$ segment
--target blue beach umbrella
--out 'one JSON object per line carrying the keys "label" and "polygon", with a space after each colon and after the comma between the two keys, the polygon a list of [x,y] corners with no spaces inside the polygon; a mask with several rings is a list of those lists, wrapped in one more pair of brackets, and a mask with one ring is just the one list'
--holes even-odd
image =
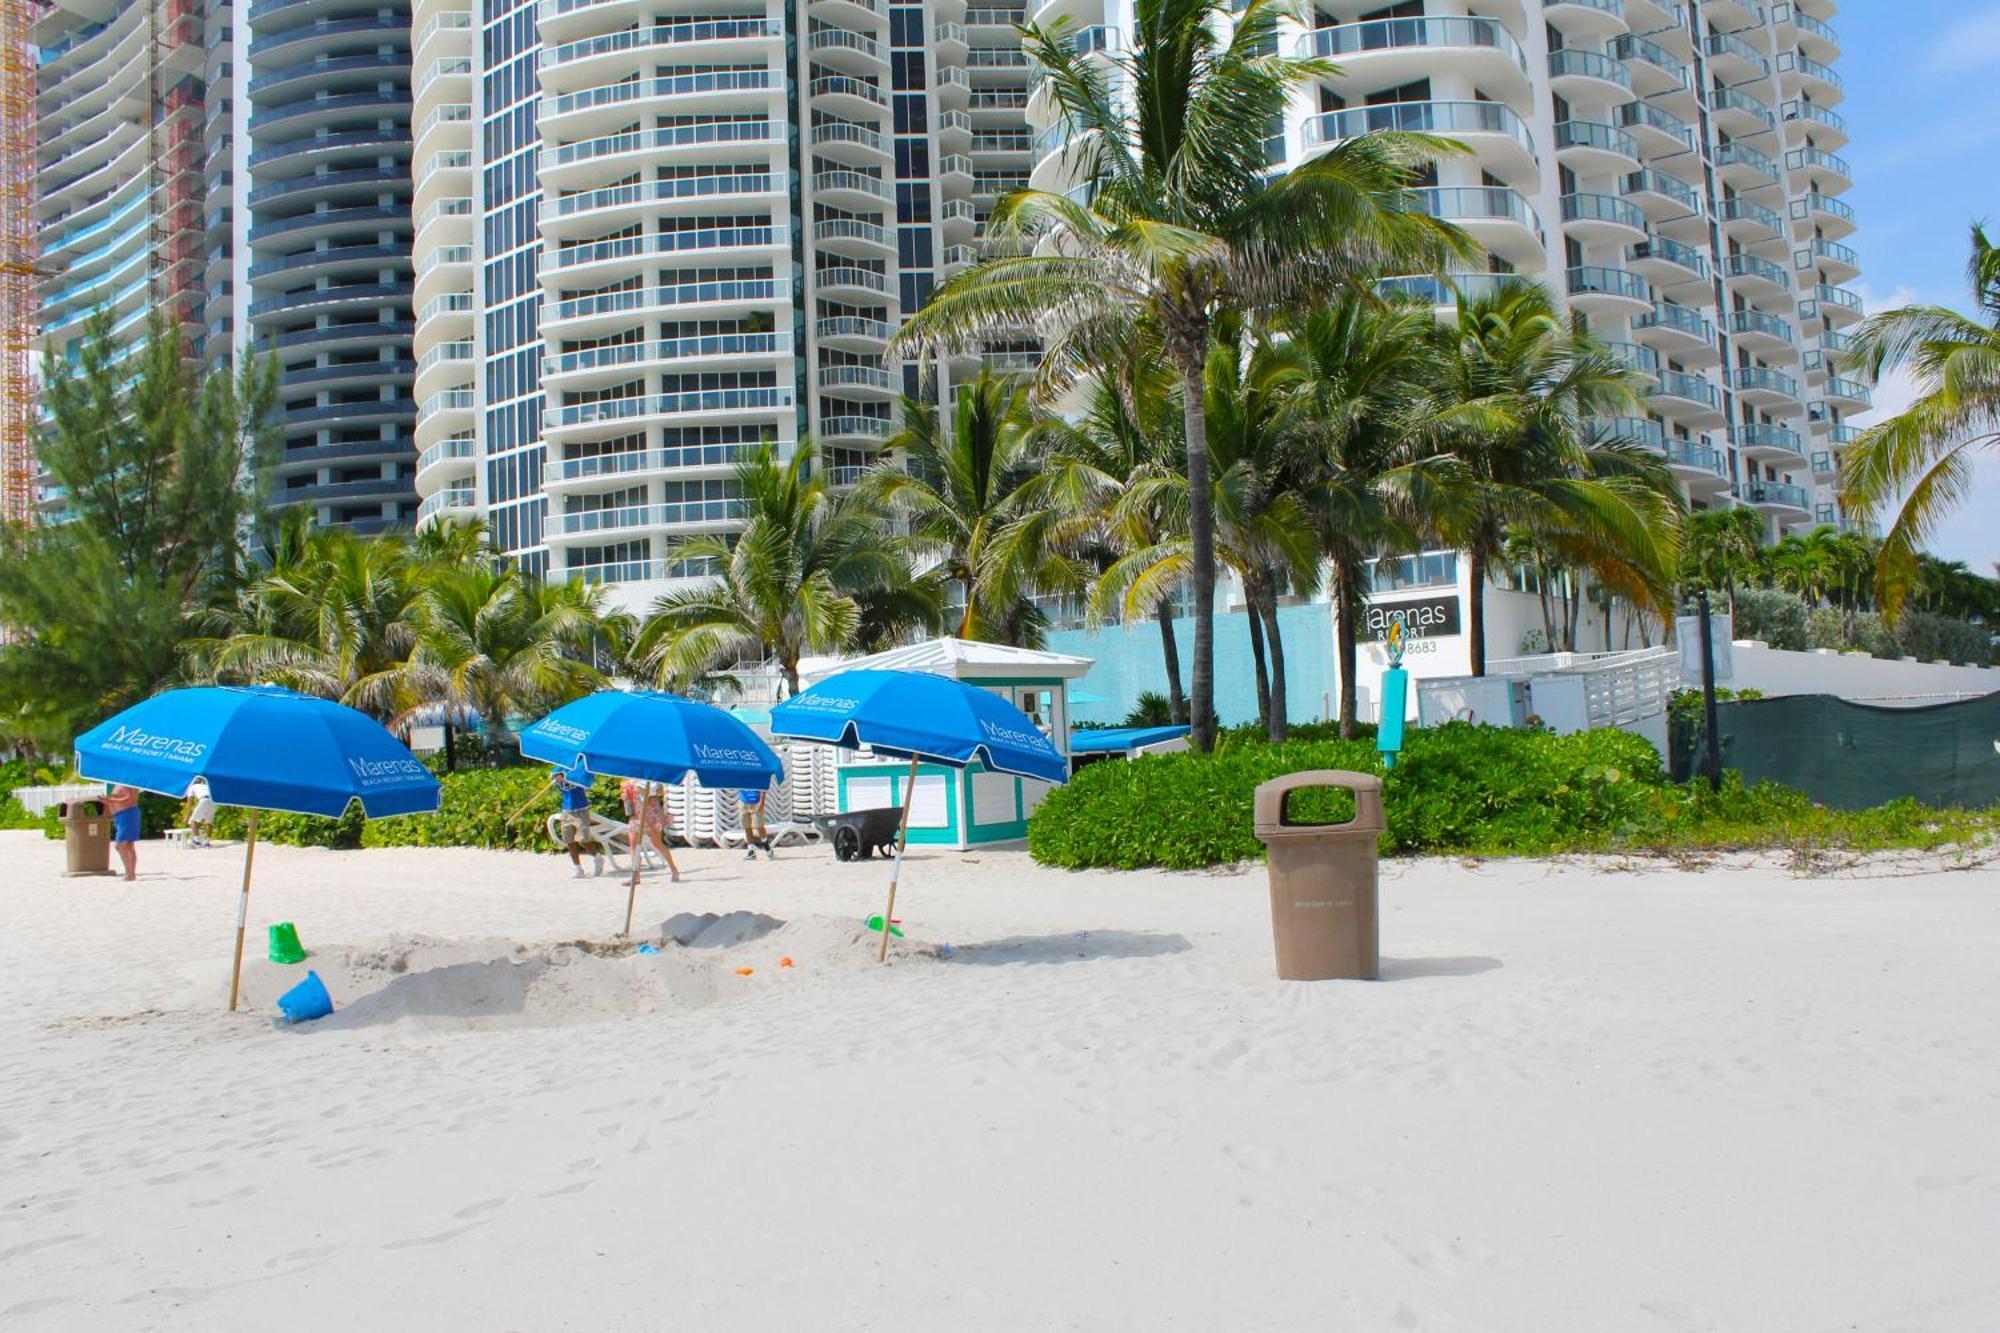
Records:
{"label": "blue beach umbrella", "polygon": [[342,705],[272,685],[196,687],[166,691],[129,708],[81,736],[75,743],[76,767],[83,777],[181,798],[196,777],[204,778],[215,801],[249,810],[229,1008],[234,1011],[240,988],[240,969],[258,816],[267,809],[338,818],[357,800],[369,818],[436,811],[441,794],[437,779],[405,746],[370,717]]}
{"label": "blue beach umbrella", "polygon": [[885,960],[906,835],[918,762],[929,761],[963,769],[976,760],[988,769],[1059,784],[1067,779],[1067,763],[1055,746],[1014,704],[987,690],[935,674],[895,670],[859,669],[830,676],[771,709],[773,735],[823,742],[853,749],[865,745],[878,753],[911,761],[878,959]]}
{"label": "blue beach umbrella", "polygon": [[[702,785],[720,789],[762,789],[783,778],[783,765],[773,751],[745,723],[719,707],[665,692],[602,690],[558,708],[520,732],[520,750],[529,758],[588,773],[650,782],[677,783],[691,772]],[[625,932],[630,933],[640,867],[638,837],[634,838]]]}

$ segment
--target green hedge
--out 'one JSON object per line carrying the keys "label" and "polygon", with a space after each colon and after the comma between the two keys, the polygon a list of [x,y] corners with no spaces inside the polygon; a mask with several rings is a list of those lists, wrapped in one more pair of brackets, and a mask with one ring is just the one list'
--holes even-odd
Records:
{"label": "green hedge", "polygon": [[[1856,815],[1817,809],[1805,795],[1767,783],[1748,790],[1732,772],[1720,792],[1670,782],[1651,743],[1627,733],[1609,730],[1572,735],[1456,723],[1410,731],[1399,766],[1384,776],[1385,854],[1541,855],[1589,850],[1821,844],[1860,849],[1940,846],[1986,838],[2000,825],[2000,812],[1940,812],[1904,800]],[[1382,772],[1372,742],[1311,740],[1275,746],[1237,739],[1209,755],[1186,753],[1091,765],[1048,795],[1029,821],[1029,849],[1038,862],[1061,867],[1196,868],[1262,857],[1253,829],[1254,788],[1270,778],[1309,768]],[[1344,818],[1336,804],[1295,810],[1294,819]]]}
{"label": "green hedge", "polygon": [[[556,850],[546,832],[547,818],[560,807],[556,790],[547,790],[515,821],[507,818],[547,782],[548,769],[540,767],[513,768],[456,772],[441,776],[442,804],[438,814],[367,821],[360,834],[361,846],[471,846],[496,849],[547,851]],[[590,790],[593,809],[615,818],[623,818],[616,780],[600,777]]]}

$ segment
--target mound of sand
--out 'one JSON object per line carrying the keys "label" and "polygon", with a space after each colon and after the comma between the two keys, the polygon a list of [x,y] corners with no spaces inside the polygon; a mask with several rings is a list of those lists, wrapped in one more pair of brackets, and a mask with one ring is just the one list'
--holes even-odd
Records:
{"label": "mound of sand", "polygon": [[[304,966],[245,962],[246,1007],[256,1009],[302,979],[307,968],[317,971],[335,1001],[336,1013],[297,1030],[329,1032],[394,1025],[463,1030],[559,1027],[629,1019],[668,1010],[694,1010],[752,995],[745,978],[783,976],[789,984],[808,972],[873,966],[876,937],[850,918],[809,917],[790,922],[741,909],[725,913],[680,913],[661,924],[657,937],[610,942],[576,941],[524,944],[486,936],[456,940],[420,935],[394,936],[361,945],[331,945],[316,949]],[[930,945],[897,940],[897,958],[928,961],[937,955]]]}

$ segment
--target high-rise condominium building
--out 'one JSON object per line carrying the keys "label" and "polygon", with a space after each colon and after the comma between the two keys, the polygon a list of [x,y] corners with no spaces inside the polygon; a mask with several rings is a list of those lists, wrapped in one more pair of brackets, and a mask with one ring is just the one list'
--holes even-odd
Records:
{"label": "high-rise condominium building", "polygon": [[311,507],[319,522],[370,532],[412,523],[416,507],[412,335],[412,289],[410,13],[407,3],[382,4],[380,0],[259,0],[247,6],[247,60],[239,101],[247,101],[247,147],[238,214],[248,220],[239,242],[247,261],[246,345],[277,358],[283,442],[270,484],[275,501]]}
{"label": "high-rise condominium building", "polygon": [[[1842,99],[1831,0],[1765,4],[1741,0],[1418,0],[1385,8],[1352,0],[1318,0],[1313,31],[1298,36],[1298,50],[1332,60],[1342,72],[1321,82],[1284,138],[1294,163],[1364,130],[1390,128],[1438,132],[1471,146],[1472,156],[1444,161],[1423,196],[1432,212],[1462,225],[1490,254],[1483,270],[1453,275],[1458,291],[1471,292],[1505,274],[1530,275],[1551,287],[1645,379],[1645,416],[1612,424],[1665,455],[1696,507],[1751,506],[1773,537],[1792,527],[1841,520],[1830,491],[1838,449],[1852,437],[1845,418],[1869,407],[1869,389],[1839,371],[1848,329],[1861,319],[1855,252],[1841,241],[1855,229],[1853,210],[1838,197],[1852,185],[1838,103]],[[1434,281],[1415,277],[1400,285],[1432,292]]]}
{"label": "high-rise condominium building", "polygon": [[[159,0],[97,19],[58,8],[44,33],[41,226],[50,267],[43,332],[61,347],[91,310],[110,307],[127,332],[172,288],[195,337],[281,358],[286,450],[275,483],[326,521],[370,527],[464,515],[485,517],[500,549],[531,570],[617,583],[634,602],[689,571],[669,566],[673,539],[735,524],[732,466],[749,451],[816,438],[838,479],[861,466],[892,429],[905,391],[946,398],[978,362],[952,361],[927,378],[886,356],[887,338],[943,278],[975,261],[993,202],[1023,184],[1068,189],[1063,132],[1033,84],[1016,24],[1068,19],[1079,50],[1113,56],[1131,29],[1129,0],[1052,0],[1032,8],[858,0],[712,0],[695,10],[662,0],[418,0],[409,12],[367,0],[276,0],[184,13]],[[1452,278],[1461,292],[1513,273],[1545,282],[1645,378],[1644,415],[1612,424],[1666,456],[1697,506],[1751,506],[1771,533],[1840,517],[1830,490],[1835,460],[1869,394],[1838,365],[1859,308],[1846,166],[1832,0],[1402,0],[1322,0],[1281,40],[1339,67],[1302,94],[1271,138],[1274,165],[1292,165],[1370,128],[1431,130],[1472,148],[1439,164],[1421,197],[1476,238],[1487,258]],[[1002,368],[1031,366],[1038,344],[1028,331],[984,350]],[[1392,284],[1450,304],[1451,288],[1414,276]],[[192,232],[191,259],[158,242]],[[184,54],[160,40],[187,24]]]}

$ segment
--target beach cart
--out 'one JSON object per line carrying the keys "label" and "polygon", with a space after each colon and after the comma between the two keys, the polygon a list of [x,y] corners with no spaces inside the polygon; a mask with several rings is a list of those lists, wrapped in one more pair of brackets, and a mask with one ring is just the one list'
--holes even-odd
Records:
{"label": "beach cart", "polygon": [[810,816],[824,838],[832,845],[836,858],[841,861],[868,859],[878,851],[886,856],[894,854],[903,813],[903,806],[893,806]]}

